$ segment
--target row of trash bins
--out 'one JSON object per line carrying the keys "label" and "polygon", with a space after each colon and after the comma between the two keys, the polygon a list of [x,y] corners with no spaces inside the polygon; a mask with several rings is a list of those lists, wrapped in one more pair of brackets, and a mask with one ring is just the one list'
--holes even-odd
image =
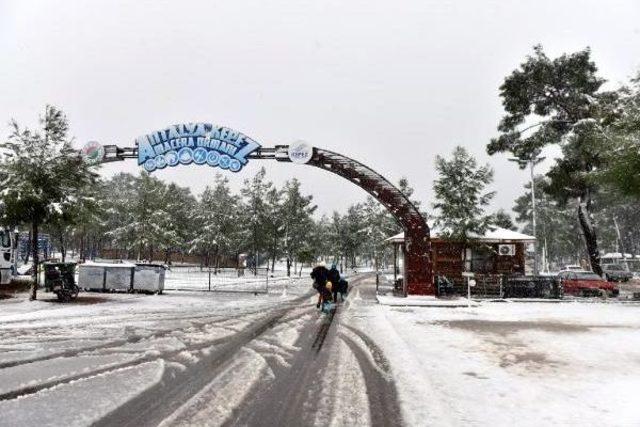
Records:
{"label": "row of trash bins", "polygon": [[157,264],[141,264],[119,263],[115,264],[97,263],[86,263],[79,266],[78,284],[80,288],[91,291],[124,291],[128,292],[133,291],[155,293],[161,294],[164,289],[165,273],[165,266]]}

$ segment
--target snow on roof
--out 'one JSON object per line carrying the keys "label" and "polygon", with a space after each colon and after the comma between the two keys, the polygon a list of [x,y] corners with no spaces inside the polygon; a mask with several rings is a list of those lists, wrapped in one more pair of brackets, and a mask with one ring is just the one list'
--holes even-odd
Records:
{"label": "snow on roof", "polygon": [[[487,230],[484,235],[479,237],[470,233],[470,237],[475,238],[481,241],[486,242],[518,241],[529,242],[535,242],[535,237],[499,227],[494,227],[494,228]],[[404,232],[401,232],[384,240],[387,242],[396,243],[400,243],[404,242]],[[436,231],[432,230],[431,237],[433,239],[441,238],[440,234]]]}
{"label": "snow on roof", "polygon": [[123,262],[121,263],[102,263],[90,261],[87,261],[79,266],[94,267],[119,267],[134,268],[136,265],[132,263]]}
{"label": "snow on roof", "polygon": [[[623,254],[618,252],[616,253],[606,253],[605,255],[601,256],[601,259],[620,259],[620,261],[623,257]],[[624,258],[630,259],[637,258],[635,259],[640,258],[640,255],[633,255],[628,253],[624,253]]]}

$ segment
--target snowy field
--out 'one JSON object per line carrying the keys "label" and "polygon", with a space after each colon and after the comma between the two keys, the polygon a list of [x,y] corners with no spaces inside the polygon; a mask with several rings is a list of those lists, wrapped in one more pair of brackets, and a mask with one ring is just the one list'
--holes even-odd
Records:
{"label": "snowy field", "polygon": [[[270,288],[279,289],[288,284],[291,278],[286,276],[286,270],[277,270],[269,273],[264,269],[259,270],[255,276],[249,269],[245,269],[240,275],[236,269],[225,269],[217,273],[196,267],[174,267],[165,271],[165,289],[170,290],[185,290],[243,292],[269,292]],[[309,277],[308,273],[304,273],[303,278]]]}
{"label": "snowy field", "polygon": [[566,303],[485,303],[473,308],[362,306],[353,317],[353,324],[363,330],[376,331],[371,335],[390,360],[406,421],[410,425],[481,425],[502,426],[579,425],[640,426],[639,396],[640,374],[640,305],[570,302]]}

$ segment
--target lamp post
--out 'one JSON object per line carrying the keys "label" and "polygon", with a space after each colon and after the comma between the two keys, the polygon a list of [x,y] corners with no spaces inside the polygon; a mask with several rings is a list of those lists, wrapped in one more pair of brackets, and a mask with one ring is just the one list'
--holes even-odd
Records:
{"label": "lamp post", "polygon": [[537,232],[536,217],[536,206],[535,187],[534,176],[535,178],[534,169],[535,165],[543,161],[546,157],[538,156],[539,152],[534,152],[527,158],[510,158],[507,160],[516,162],[523,168],[529,166],[530,170],[531,199],[532,213],[532,222],[533,234],[536,239],[534,243],[534,275],[538,275],[537,241],[537,237],[536,230]]}

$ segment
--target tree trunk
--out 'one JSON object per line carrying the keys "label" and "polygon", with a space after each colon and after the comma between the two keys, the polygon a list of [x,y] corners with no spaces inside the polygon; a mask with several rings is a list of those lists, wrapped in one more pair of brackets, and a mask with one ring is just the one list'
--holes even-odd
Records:
{"label": "tree trunk", "polygon": [[37,290],[39,281],[38,268],[39,261],[38,248],[38,222],[34,221],[32,224],[32,245],[33,271],[33,279],[31,287],[31,293],[30,300],[37,300]]}
{"label": "tree trunk", "polygon": [[287,255],[286,261],[287,271],[287,277],[290,277],[291,269],[291,260],[289,256]]}
{"label": "tree trunk", "polygon": [[29,261],[30,256],[31,252],[32,244],[32,230],[29,230],[28,237],[28,245],[25,256],[24,260],[24,264],[27,264]]}
{"label": "tree trunk", "polygon": [[86,244],[85,227],[83,226],[81,235],[81,239],[80,258],[83,264],[86,260]]}
{"label": "tree trunk", "polygon": [[595,228],[591,220],[590,209],[591,201],[589,195],[587,195],[580,199],[578,207],[578,219],[583,232],[587,252],[593,272],[601,276],[603,272],[600,263],[600,257],[596,232]]}

